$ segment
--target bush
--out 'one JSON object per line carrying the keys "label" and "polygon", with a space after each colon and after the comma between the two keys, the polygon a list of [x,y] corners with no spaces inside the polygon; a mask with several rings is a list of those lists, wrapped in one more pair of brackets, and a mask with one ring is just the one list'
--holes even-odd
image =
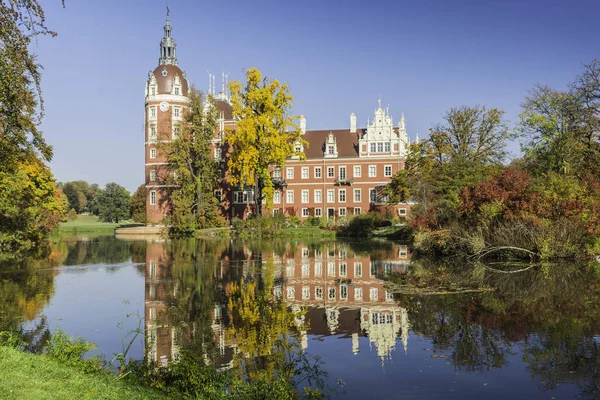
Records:
{"label": "bush", "polygon": [[371,235],[374,229],[382,227],[391,226],[392,222],[380,213],[376,212],[368,212],[370,213],[361,214],[354,217],[339,231],[342,236],[347,236],[366,237]]}
{"label": "bush", "polygon": [[74,208],[71,208],[67,214],[67,219],[70,221],[76,220],[78,217],[78,216]]}
{"label": "bush", "polygon": [[81,368],[85,372],[99,372],[103,370],[103,363],[99,357],[91,357],[84,360],[84,355],[90,351],[94,350],[98,347],[94,343],[88,342],[80,337],[74,339],[70,337],[63,331],[59,329],[52,334],[51,341],[46,353],[50,357],[62,363]]}

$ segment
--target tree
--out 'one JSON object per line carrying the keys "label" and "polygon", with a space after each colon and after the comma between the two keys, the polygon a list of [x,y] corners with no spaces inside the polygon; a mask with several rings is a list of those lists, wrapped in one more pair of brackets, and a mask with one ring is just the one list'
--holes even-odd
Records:
{"label": "tree", "polygon": [[87,193],[89,189],[89,184],[84,181],[65,182],[62,189],[67,198],[69,202],[69,208],[74,209],[77,213],[81,213],[85,211],[88,204],[88,200]]}
{"label": "tree", "polygon": [[55,196],[55,184],[51,172],[43,163],[52,159],[52,147],[46,143],[39,128],[40,121],[43,115],[43,104],[40,87],[41,67],[36,61],[35,55],[29,52],[29,48],[32,38],[39,35],[56,35],[45,26],[45,18],[43,10],[37,0],[8,0],[0,3],[0,197],[2,201],[0,205],[0,247],[31,247],[40,244],[44,238],[58,223],[62,217],[60,203]]}
{"label": "tree", "polygon": [[131,206],[130,214],[131,212],[131,217],[135,222],[146,223],[146,193],[145,184],[141,184],[134,193],[131,198]]}
{"label": "tree", "polygon": [[204,105],[202,93],[192,88],[189,94],[189,108],[185,113],[180,136],[173,141],[164,145],[164,149],[170,169],[174,171],[176,177],[175,182],[178,187],[171,196],[173,207],[171,218],[172,225],[182,232],[192,232],[196,229],[215,225],[219,217],[217,209],[218,203],[213,191],[217,188],[219,167],[212,154],[212,139],[214,138],[217,125],[217,111],[215,107],[213,98],[209,95]]}
{"label": "tree", "polygon": [[108,183],[99,198],[98,204],[100,220],[104,222],[114,222],[118,224],[119,220],[130,218],[130,203],[131,201],[129,192],[123,187],[113,182],[114,183]]}
{"label": "tree", "polygon": [[229,83],[234,118],[238,119],[235,130],[227,133],[226,140],[231,152],[228,163],[231,185],[251,186],[255,187],[255,197],[256,215],[262,215],[262,203],[264,198],[268,208],[272,203],[274,190],[270,174],[270,167],[275,166],[283,167],[287,158],[295,155],[304,160],[305,154],[297,149],[297,145],[308,146],[307,142],[301,138],[300,130],[288,112],[292,105],[293,99],[286,84],[263,77],[258,69],[252,68],[246,72],[246,83],[244,88],[238,80]]}

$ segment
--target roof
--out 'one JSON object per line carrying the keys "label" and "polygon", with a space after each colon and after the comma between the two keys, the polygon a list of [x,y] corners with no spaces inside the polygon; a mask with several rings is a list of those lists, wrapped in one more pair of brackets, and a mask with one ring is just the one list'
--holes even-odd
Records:
{"label": "roof", "polygon": [[224,114],[224,120],[233,120],[233,118],[232,114],[233,110],[231,105],[229,102],[222,100],[215,100],[215,106],[218,110],[223,112]]}
{"label": "roof", "polygon": [[309,146],[303,150],[308,160],[316,158],[322,159],[326,147],[324,147],[330,133],[334,135],[337,144],[338,156],[337,158],[352,157],[356,157],[359,155],[358,148],[358,141],[367,130],[361,129],[357,129],[357,133],[351,133],[349,129],[338,129],[336,130],[316,130],[306,131],[302,138],[308,142],[309,142]]}
{"label": "roof", "polygon": [[[173,84],[176,76],[179,76],[181,82],[182,92],[182,96],[187,96],[188,92],[188,82],[180,68],[178,66],[170,64],[166,64],[164,65],[158,65],[153,72],[157,82],[158,94],[171,94],[172,92]],[[167,72],[166,76],[163,76],[163,70],[166,70]]]}

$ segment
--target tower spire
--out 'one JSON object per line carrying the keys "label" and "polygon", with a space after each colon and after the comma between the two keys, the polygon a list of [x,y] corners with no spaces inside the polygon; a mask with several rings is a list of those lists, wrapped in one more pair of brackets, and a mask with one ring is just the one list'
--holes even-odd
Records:
{"label": "tower spire", "polygon": [[172,37],[172,28],[170,20],[170,11],[168,7],[166,9],[166,19],[164,27],[164,36],[160,44],[160,52],[159,65],[165,65],[169,64],[173,65],[177,65],[176,50],[176,45],[175,41]]}

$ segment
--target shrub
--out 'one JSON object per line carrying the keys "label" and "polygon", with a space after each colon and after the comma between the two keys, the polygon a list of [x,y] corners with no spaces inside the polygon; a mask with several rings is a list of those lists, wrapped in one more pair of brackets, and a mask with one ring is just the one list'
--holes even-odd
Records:
{"label": "shrub", "polygon": [[71,208],[67,214],[67,219],[70,221],[76,220],[78,217],[78,216],[74,208]]}

